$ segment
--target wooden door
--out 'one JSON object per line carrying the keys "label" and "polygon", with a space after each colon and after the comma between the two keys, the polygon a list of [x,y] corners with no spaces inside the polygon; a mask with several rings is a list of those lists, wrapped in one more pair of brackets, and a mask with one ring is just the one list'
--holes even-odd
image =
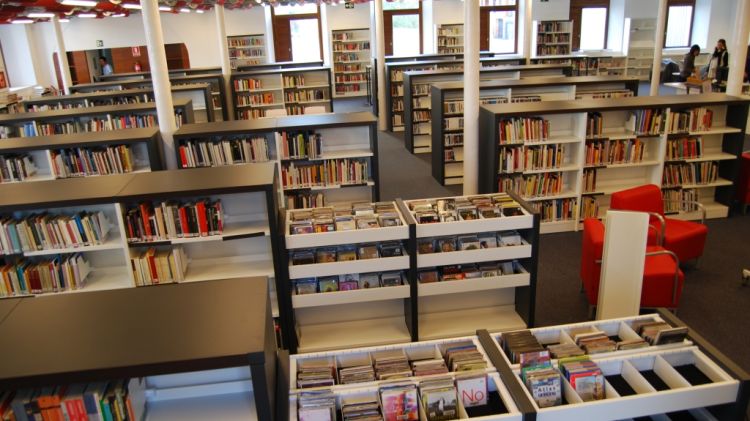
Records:
{"label": "wooden door", "polygon": [[275,16],[273,22],[274,47],[275,53],[275,62],[285,62],[292,61],[292,50],[290,16]]}

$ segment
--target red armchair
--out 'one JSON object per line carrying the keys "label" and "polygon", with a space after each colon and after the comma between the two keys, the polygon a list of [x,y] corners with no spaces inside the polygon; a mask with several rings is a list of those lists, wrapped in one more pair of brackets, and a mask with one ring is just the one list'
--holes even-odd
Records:
{"label": "red armchair", "polygon": [[741,158],[741,170],[736,193],[736,198],[742,206],[743,214],[745,214],[750,204],[750,151],[742,153]]}
{"label": "red armchair", "polygon": [[663,207],[663,200],[660,187],[650,184],[612,193],[610,208],[614,210],[626,210],[647,212],[652,215],[652,224],[656,229],[649,232],[649,245],[659,245],[675,253],[681,262],[700,258],[703,252],[708,231],[707,227],[703,223],[705,219],[705,212],[700,203],[689,201],[683,202],[693,205],[704,214],[701,223],[686,221],[665,217]]}
{"label": "red armchair", "polygon": [[[678,307],[684,282],[684,274],[679,268],[679,261],[673,253],[658,246],[647,246],[640,306],[646,308],[665,307],[674,310]],[[601,270],[601,264],[605,235],[603,223],[595,218],[584,219],[583,239],[580,272],[581,280],[591,310],[597,305]]]}

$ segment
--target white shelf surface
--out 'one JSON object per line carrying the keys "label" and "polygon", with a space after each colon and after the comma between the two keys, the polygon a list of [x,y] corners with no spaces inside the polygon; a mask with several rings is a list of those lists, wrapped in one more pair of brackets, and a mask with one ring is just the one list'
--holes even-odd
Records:
{"label": "white shelf surface", "polygon": [[395,270],[403,270],[409,268],[409,255],[379,258],[339,262],[308,264],[306,265],[290,265],[288,270],[290,279],[297,279],[336,275],[355,273],[380,272]]}
{"label": "white shelf surface", "polygon": [[523,174],[536,174],[556,172],[565,172],[578,171],[579,167],[576,165],[568,165],[555,168],[533,169],[523,171]]}
{"label": "white shelf surface", "polygon": [[688,135],[712,135],[719,134],[740,133],[742,129],[731,127],[712,127],[711,129],[703,131],[690,131]]}
{"label": "white shelf surface", "polygon": [[308,160],[314,161],[334,159],[354,158],[358,158],[373,157],[373,152],[369,149],[344,149],[340,150],[332,150],[323,152],[321,155],[315,158],[311,158]]}
{"label": "white shelf surface", "polygon": [[681,185],[682,190],[683,189],[709,188],[724,186],[730,186],[734,183],[729,180],[719,178],[717,181],[711,183],[699,184],[685,184]]}
{"label": "white shelf surface", "polygon": [[336,349],[382,345],[409,342],[411,337],[406,326],[404,316],[397,317],[339,322],[334,326],[328,323],[315,325],[299,326],[300,332],[298,351],[302,353],[315,352]]}
{"label": "white shelf surface", "polygon": [[579,137],[570,135],[567,136],[563,135],[556,136],[554,135],[543,141],[525,141],[524,144],[530,146],[537,145],[556,144],[575,143],[579,143],[583,140]]}
{"label": "white shelf surface", "polygon": [[[213,235],[170,239],[161,241],[156,239],[155,243],[160,244],[164,242],[168,242],[172,244],[184,244],[205,242],[231,240],[234,237],[270,236],[270,229],[268,225],[265,221],[257,220],[255,221],[230,222],[225,226],[222,234],[217,235]],[[138,242],[129,244],[132,246],[149,246],[151,242]]]}
{"label": "white shelf surface", "polygon": [[274,272],[272,260],[255,259],[256,256],[238,257],[194,259],[189,263],[184,282],[194,282],[210,280],[227,279],[250,277],[274,277]]}
{"label": "white shelf surface", "polygon": [[185,399],[177,399],[160,401],[149,403],[145,417],[145,421],[202,421],[212,419],[226,421],[258,421],[254,399],[252,391],[248,392],[227,394]]}
{"label": "white shelf surface", "polygon": [[419,315],[419,332],[420,340],[426,340],[469,335],[475,334],[477,329],[486,329],[491,332],[514,330],[526,328],[526,324],[515,311],[514,305],[475,308],[463,310],[429,313],[423,313]]}
{"label": "white shelf surface", "polygon": [[655,160],[643,160],[645,161],[626,163],[620,163],[606,164],[596,165],[598,164],[587,165],[583,168],[600,168],[598,169],[607,168],[613,169],[616,168],[624,168],[635,167],[652,166],[660,164]]}
{"label": "white shelf surface", "polygon": [[[736,156],[730,153],[720,152],[721,153],[705,154],[702,157],[684,159],[683,162],[697,162],[712,161],[729,160],[733,160],[737,158]],[[668,159],[667,163],[671,162]]]}
{"label": "white shelf surface", "polygon": [[418,254],[417,259],[417,267],[422,268],[440,266],[463,264],[479,262],[510,260],[530,257],[532,251],[531,245],[526,244],[518,246],[507,246],[483,249],[436,253],[422,254]]}
{"label": "white shelf surface", "polygon": [[554,195],[540,196],[526,197],[522,197],[527,201],[537,201],[552,200],[570,198],[574,198],[578,195],[574,192],[568,191],[558,194]]}
{"label": "white shelf surface", "polygon": [[445,236],[486,232],[531,228],[533,224],[533,216],[526,214],[516,216],[493,218],[451,222],[443,222],[427,224],[417,224],[416,233],[418,238],[441,236]]}
{"label": "white shelf surface", "polygon": [[435,282],[431,283],[419,283],[418,290],[418,295],[422,297],[457,293],[478,291],[527,286],[530,284],[530,275],[527,273],[506,275],[482,278]]}
{"label": "white shelf surface", "polygon": [[270,87],[253,89],[243,90],[238,90],[235,92],[240,93],[256,93],[274,91],[281,91],[283,87],[277,86],[275,87]]}
{"label": "white shelf surface", "polygon": [[289,222],[287,222],[285,241],[287,249],[308,248],[348,244],[378,242],[394,240],[408,239],[408,226],[404,224],[402,219],[402,226],[386,227],[345,231],[338,231],[323,233],[299,234],[293,235],[289,233]]}
{"label": "white shelf surface", "polygon": [[49,249],[34,251],[24,252],[23,255],[28,257],[33,256],[56,255],[59,254],[65,254],[83,252],[92,252],[118,249],[122,249],[123,245],[119,237],[119,232],[113,231],[108,234],[107,239],[103,244],[97,245],[61,248],[57,249]]}
{"label": "white shelf surface", "polygon": [[408,284],[399,286],[365,289],[298,295],[292,295],[292,304],[293,308],[304,308],[345,304],[359,303],[408,298],[410,295],[410,287]]}

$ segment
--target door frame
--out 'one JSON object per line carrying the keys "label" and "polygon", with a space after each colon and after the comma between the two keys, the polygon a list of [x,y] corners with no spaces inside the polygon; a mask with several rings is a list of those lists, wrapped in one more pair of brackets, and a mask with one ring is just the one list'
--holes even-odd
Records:
{"label": "door frame", "polygon": [[608,35],[608,28],[610,12],[610,0],[570,0],[570,7],[569,18],[573,23],[573,29],[571,43],[571,53],[580,49],[581,24],[582,16],[582,10],[585,8],[606,8],[606,13],[604,37],[603,49],[607,49]]}
{"label": "door frame", "polygon": [[289,56],[289,60],[278,60],[280,50],[281,52],[283,46],[279,44],[281,38],[277,34],[277,25],[290,25],[292,20],[317,19],[318,25],[318,36],[320,56],[319,59],[322,60],[323,56],[322,25],[320,11],[320,5],[316,5],[316,13],[281,15],[276,15],[274,11],[275,7],[271,7],[271,15],[274,43],[274,57],[275,61],[293,61],[293,54],[291,42],[291,27],[290,30],[290,36],[288,52]]}
{"label": "door frame", "polygon": [[418,1],[418,8],[409,9],[383,10],[384,27],[385,31],[384,30],[385,56],[393,56],[393,29],[392,18],[396,15],[410,15],[417,14],[419,18],[419,55],[423,54],[424,43],[423,42],[423,17],[422,2]]}

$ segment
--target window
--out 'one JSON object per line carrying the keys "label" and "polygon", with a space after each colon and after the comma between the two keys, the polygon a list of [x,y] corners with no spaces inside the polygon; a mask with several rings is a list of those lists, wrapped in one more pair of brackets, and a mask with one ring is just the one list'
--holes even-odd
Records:
{"label": "window", "polygon": [[322,57],[322,48],[319,6],[313,3],[307,3],[300,5],[272,7],[275,58],[277,62],[295,61],[300,62],[319,61]]}
{"label": "window", "polygon": [[668,0],[665,42],[663,47],[670,48],[689,47],[692,34],[692,26],[695,2],[694,0]]}
{"label": "window", "polygon": [[608,17],[609,7],[609,0],[571,0],[570,7],[570,19],[573,20],[573,29],[572,50],[601,50],[606,48],[607,42]]}
{"label": "window", "polygon": [[405,0],[401,1],[384,2],[383,7],[385,34],[385,54],[396,56],[414,56],[422,53],[422,11],[421,2],[417,0]]}
{"label": "window", "polygon": [[517,52],[518,8],[516,0],[482,0],[480,3],[480,49],[483,51],[488,51],[496,53],[513,53]]}

